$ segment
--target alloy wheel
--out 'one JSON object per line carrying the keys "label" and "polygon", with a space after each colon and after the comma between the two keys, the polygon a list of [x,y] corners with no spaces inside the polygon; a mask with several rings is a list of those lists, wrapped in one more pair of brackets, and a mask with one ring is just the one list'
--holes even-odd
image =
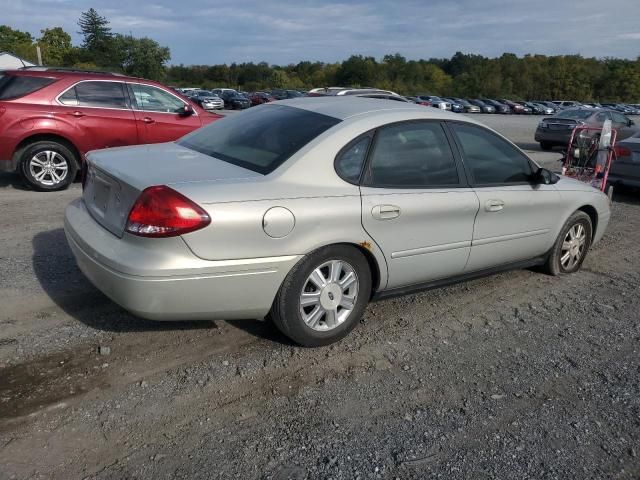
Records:
{"label": "alloy wheel", "polygon": [[54,186],[60,184],[67,176],[69,167],[68,162],[60,153],[50,150],[45,150],[35,154],[29,161],[28,165],[31,176],[39,183],[46,186]]}
{"label": "alloy wheel", "polygon": [[565,237],[562,246],[560,260],[561,265],[564,270],[571,270],[581,261],[586,249],[586,228],[580,223],[576,223],[570,228]]}
{"label": "alloy wheel", "polygon": [[334,329],[345,322],[354,310],[358,294],[359,282],[355,269],[348,263],[342,260],[330,260],[323,263],[312,271],[304,283],[300,297],[300,313],[305,324],[310,328],[316,331],[326,331]]}

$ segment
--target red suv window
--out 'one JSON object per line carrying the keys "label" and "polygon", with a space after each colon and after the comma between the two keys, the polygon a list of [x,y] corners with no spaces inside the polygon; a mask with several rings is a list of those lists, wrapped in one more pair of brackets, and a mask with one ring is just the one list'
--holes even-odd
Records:
{"label": "red suv window", "polygon": [[36,91],[54,82],[56,79],[38,76],[18,75],[10,75],[0,77],[0,100],[4,100],[15,99],[26,95]]}

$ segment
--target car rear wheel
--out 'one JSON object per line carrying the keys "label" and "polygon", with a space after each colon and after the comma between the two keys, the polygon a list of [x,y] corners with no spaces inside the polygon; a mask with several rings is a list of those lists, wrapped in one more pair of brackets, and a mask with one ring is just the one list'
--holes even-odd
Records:
{"label": "car rear wheel", "polygon": [[369,301],[371,290],[371,273],[366,257],[355,248],[345,245],[336,245],[322,248],[306,256],[287,275],[274,301],[270,314],[271,319],[284,334],[300,345],[311,347],[325,345],[338,341],[349,333],[358,323]]}
{"label": "car rear wheel", "polygon": [[591,219],[585,212],[577,211],[567,220],[556,241],[543,270],[552,275],[558,275],[572,273],[580,269],[590,247],[593,233]]}
{"label": "car rear wheel", "polygon": [[553,144],[548,142],[542,141],[541,143],[540,141],[540,146],[543,151],[549,151],[552,149],[553,145]]}
{"label": "car rear wheel", "polygon": [[56,191],[66,189],[75,179],[78,169],[78,160],[70,148],[61,143],[53,141],[38,141],[30,144],[23,148],[19,155],[21,172],[24,179],[33,189],[41,191]]}

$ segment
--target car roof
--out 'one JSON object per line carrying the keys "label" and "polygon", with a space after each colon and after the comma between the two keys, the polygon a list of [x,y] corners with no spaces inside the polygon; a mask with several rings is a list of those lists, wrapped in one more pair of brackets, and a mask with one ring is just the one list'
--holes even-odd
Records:
{"label": "car roof", "polygon": [[[391,111],[408,110],[414,114],[418,111],[425,119],[460,119],[460,115],[439,109],[431,108],[407,102],[397,102],[384,99],[375,99],[366,97],[350,96],[324,96],[320,97],[305,97],[280,101],[276,103],[314,112],[343,120],[354,116]],[[471,123],[480,123],[472,119],[464,118]]]}
{"label": "car roof", "polygon": [[143,79],[118,73],[72,69],[45,67],[30,67],[3,71],[3,75],[19,75],[38,76],[50,78],[75,78],[88,79],[133,80],[138,81]]}

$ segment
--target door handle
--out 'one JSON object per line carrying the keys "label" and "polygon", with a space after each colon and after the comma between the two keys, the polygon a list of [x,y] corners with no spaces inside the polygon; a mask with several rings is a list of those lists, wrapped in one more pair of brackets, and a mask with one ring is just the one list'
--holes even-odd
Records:
{"label": "door handle", "polygon": [[372,210],[372,215],[375,219],[380,220],[386,220],[393,219],[399,217],[401,212],[400,207],[392,205],[375,205]]}
{"label": "door handle", "polygon": [[74,111],[67,114],[77,118],[85,116],[85,114],[83,112],[79,111]]}
{"label": "door handle", "polygon": [[504,202],[500,200],[488,200],[485,204],[485,210],[488,212],[497,212],[503,209],[504,207]]}
{"label": "door handle", "polygon": [[156,121],[149,117],[144,117],[142,120],[143,122],[148,124],[155,123],[155,122]]}

